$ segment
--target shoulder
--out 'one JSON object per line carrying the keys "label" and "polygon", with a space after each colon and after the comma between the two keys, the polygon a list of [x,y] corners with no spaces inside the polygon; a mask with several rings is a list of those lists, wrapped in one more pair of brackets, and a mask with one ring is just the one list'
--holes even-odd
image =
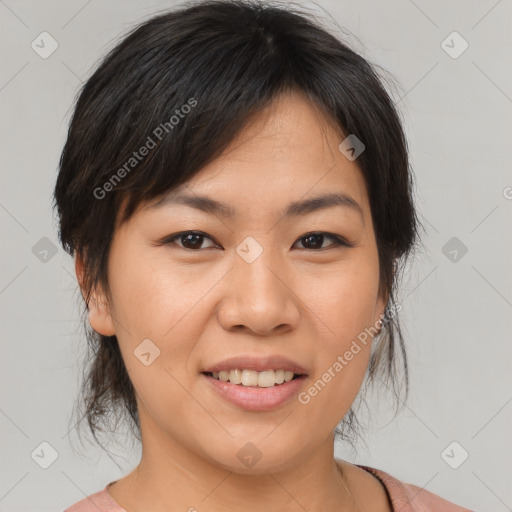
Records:
{"label": "shoulder", "polygon": [[471,512],[471,510],[455,504],[427,490],[413,484],[401,481],[382,470],[362,465],[355,465],[358,467],[372,474],[380,480],[387,491],[390,497],[392,504],[394,510],[399,510],[402,512]]}
{"label": "shoulder", "polygon": [[110,495],[107,490],[112,482],[109,482],[104,489],[85,498],[65,509],[64,512],[127,512],[117,504]]}

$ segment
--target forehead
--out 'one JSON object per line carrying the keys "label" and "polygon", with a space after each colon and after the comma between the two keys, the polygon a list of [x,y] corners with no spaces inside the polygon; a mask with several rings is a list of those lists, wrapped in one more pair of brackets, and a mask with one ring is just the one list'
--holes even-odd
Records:
{"label": "forehead", "polygon": [[[221,155],[184,184],[145,205],[144,210],[156,207],[189,204],[202,205],[204,211],[216,209],[215,214],[224,214],[232,217],[244,212],[256,215],[272,211],[284,214],[283,203],[288,205],[287,211],[292,212],[294,203],[296,211],[298,201],[329,194],[338,196],[330,200],[352,206],[365,218],[369,208],[363,176],[355,161],[351,161],[337,148],[346,136],[309,101],[300,94],[290,92],[280,96],[266,109],[251,118],[244,128]],[[222,204],[207,203],[193,196],[207,196]]]}

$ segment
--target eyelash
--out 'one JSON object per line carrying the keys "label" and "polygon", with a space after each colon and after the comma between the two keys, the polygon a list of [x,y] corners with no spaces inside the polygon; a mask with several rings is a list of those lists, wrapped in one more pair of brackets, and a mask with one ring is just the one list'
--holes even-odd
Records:
{"label": "eyelash", "polygon": [[[299,241],[311,235],[321,235],[335,242],[330,246],[318,249],[309,249],[305,248],[300,250],[320,252],[338,247],[344,247],[351,248],[355,246],[355,244],[351,243],[339,236],[330,233],[318,231],[309,232],[296,239]],[[216,243],[209,235],[200,231],[185,231],[168,236],[158,242],[158,245],[169,245],[174,243],[174,240],[179,239],[184,236],[190,234],[198,235],[204,238],[207,238]],[[186,248],[180,245],[177,246],[188,251],[197,252],[204,250],[205,249],[194,249]],[[212,247],[206,248],[211,250]]]}

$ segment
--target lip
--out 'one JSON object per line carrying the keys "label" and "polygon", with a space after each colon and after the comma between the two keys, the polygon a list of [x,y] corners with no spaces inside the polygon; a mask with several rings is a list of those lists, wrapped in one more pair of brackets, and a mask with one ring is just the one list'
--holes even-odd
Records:
{"label": "lip", "polygon": [[272,369],[276,370],[280,369],[292,371],[296,374],[303,375],[307,375],[307,371],[296,362],[280,355],[274,355],[261,357],[247,356],[242,355],[226,359],[220,362],[206,368],[201,371],[203,373],[210,373],[222,371],[228,371],[236,369],[244,370],[244,369],[257,371],[260,372]]}
{"label": "lip", "polygon": [[221,381],[203,373],[201,375],[217,394],[224,399],[238,407],[247,411],[270,411],[279,408],[291,400],[300,391],[308,377],[303,375],[288,382],[268,388],[262,388],[254,386],[244,386]]}

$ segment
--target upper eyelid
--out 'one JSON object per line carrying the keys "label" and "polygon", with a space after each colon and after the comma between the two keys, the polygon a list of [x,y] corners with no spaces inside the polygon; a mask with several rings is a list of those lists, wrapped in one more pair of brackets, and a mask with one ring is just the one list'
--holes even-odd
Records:
{"label": "upper eyelid", "polygon": [[[311,231],[305,233],[299,237],[295,240],[298,241],[305,237],[309,235],[317,234],[322,235],[334,241],[334,245],[344,246],[351,246],[355,245],[344,238],[344,237],[324,231]],[[172,241],[190,233],[200,235],[211,240],[215,244],[219,245],[212,236],[200,231],[196,230],[187,230],[189,231],[184,231],[168,236],[164,237],[161,241],[162,244],[170,243]]]}

